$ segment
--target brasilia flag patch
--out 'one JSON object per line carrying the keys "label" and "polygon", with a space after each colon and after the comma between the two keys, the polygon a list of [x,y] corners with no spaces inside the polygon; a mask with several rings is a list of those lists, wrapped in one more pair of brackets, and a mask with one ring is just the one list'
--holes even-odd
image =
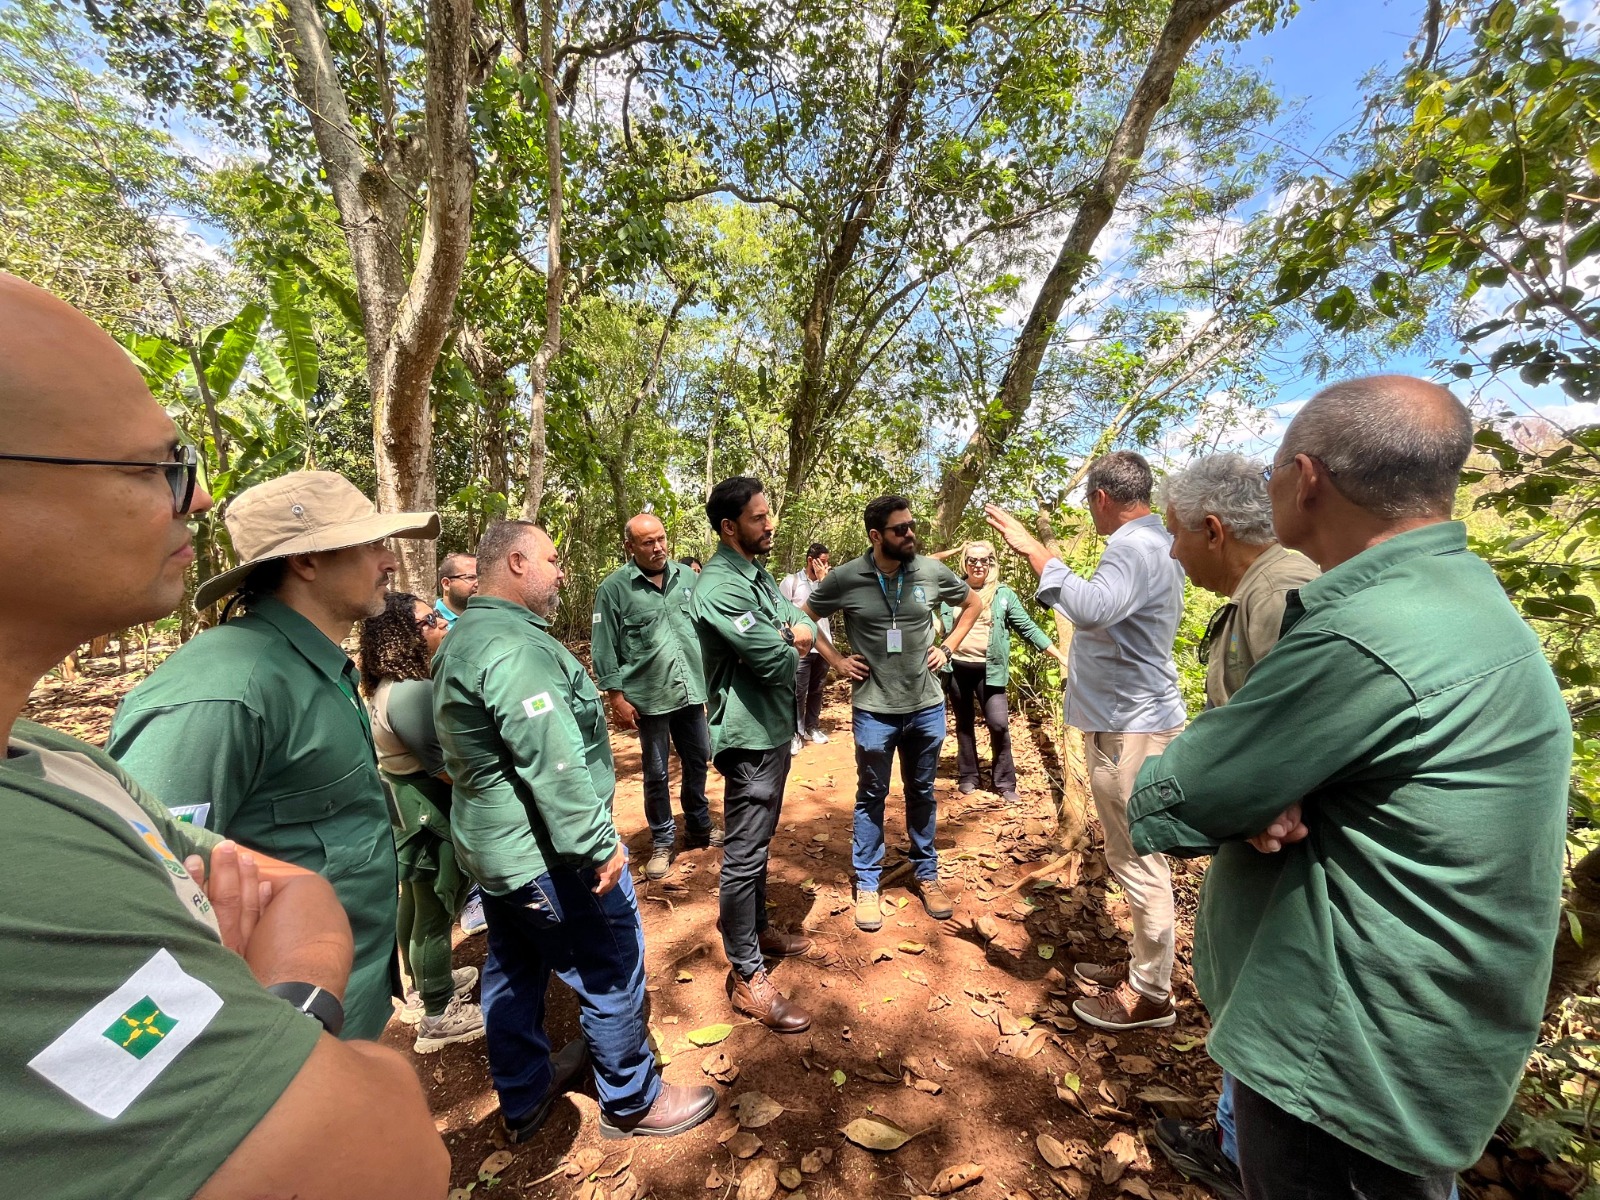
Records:
{"label": "brasilia flag patch", "polygon": [[30,1069],[100,1116],[115,1120],[205,1029],[223,1005],[221,997],[207,984],[187,974],[164,948],[105,999],[91,1009],[29,1062]]}
{"label": "brasilia flag patch", "polygon": [[522,700],[522,705],[528,717],[531,718],[546,714],[552,710],[554,706],[549,691]]}
{"label": "brasilia flag patch", "polygon": [[748,632],[757,623],[757,619],[753,612],[746,612],[734,620],[733,624],[736,631],[741,633]]}

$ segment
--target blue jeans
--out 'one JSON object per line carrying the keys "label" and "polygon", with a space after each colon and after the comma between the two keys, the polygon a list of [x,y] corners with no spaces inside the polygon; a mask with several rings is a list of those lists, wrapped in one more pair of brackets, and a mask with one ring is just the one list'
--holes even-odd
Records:
{"label": "blue jeans", "polygon": [[711,749],[706,714],[703,705],[691,705],[666,714],[650,715],[640,713],[638,721],[644,782],[643,786],[645,815],[651,830],[653,846],[672,848],[676,831],[671,804],[668,754],[670,741],[676,747],[681,765],[680,806],[683,810],[687,834],[704,838],[712,828],[706,793],[706,778]]}
{"label": "blue jeans", "polygon": [[898,749],[906,807],[906,823],[911,845],[910,856],[916,879],[931,883],[939,878],[935,842],[937,812],[933,786],[946,729],[945,705],[940,703],[909,714],[875,714],[859,709],[853,710],[853,727],[858,775],[858,785],[853,826],[852,860],[857,891],[877,891],[884,850],[884,811],[895,753]]}
{"label": "blue jeans", "polygon": [[1229,1161],[1237,1166],[1239,1160],[1235,1124],[1233,1090],[1235,1082],[1230,1074],[1224,1072],[1222,1078],[1222,1091],[1217,1105],[1215,1119],[1220,1138],[1220,1148]]}
{"label": "blue jeans", "polygon": [[553,971],[578,995],[580,1024],[592,1058],[600,1108],[610,1118],[625,1119],[647,1112],[661,1091],[661,1078],[649,1045],[645,1011],[644,940],[632,883],[626,869],[616,887],[602,897],[591,892],[597,873],[592,869],[557,868],[504,896],[484,895],[488,943],[482,990],[486,1042],[491,1072],[505,1119],[512,1124],[526,1117],[544,1098],[551,1084],[550,1043],[544,1028],[546,990]]}

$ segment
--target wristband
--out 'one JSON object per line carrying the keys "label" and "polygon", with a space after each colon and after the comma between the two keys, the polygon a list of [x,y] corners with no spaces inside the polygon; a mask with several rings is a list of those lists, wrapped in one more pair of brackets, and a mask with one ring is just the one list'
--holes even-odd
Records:
{"label": "wristband", "polygon": [[286,1000],[300,1011],[316,1019],[328,1033],[337,1037],[344,1023],[344,1011],[340,1000],[330,992],[316,985],[303,982],[285,982],[272,985],[266,989],[269,993]]}

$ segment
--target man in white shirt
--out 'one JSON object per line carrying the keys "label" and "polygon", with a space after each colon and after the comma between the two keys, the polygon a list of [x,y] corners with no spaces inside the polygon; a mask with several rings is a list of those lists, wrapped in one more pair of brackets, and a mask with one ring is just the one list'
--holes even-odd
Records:
{"label": "man in white shirt", "polygon": [[1103,989],[1100,994],[1074,1002],[1075,1015],[1098,1028],[1117,1030],[1174,1025],[1176,1019],[1170,990],[1174,945],[1174,914],[1170,871],[1163,855],[1136,856],[1130,839],[1127,808],[1135,777],[1146,757],[1159,753],[1181,731],[1185,718],[1172,651],[1182,607],[1184,574],[1169,554],[1172,538],[1151,508],[1153,477],[1148,463],[1136,453],[1117,450],[1093,463],[1085,482],[1087,502],[1097,532],[1109,540],[1093,575],[1085,581],[1043,547],[1016,518],[994,504],[986,507],[987,520],[1013,550],[1026,557],[1041,579],[1036,597],[1074,623],[1065,700],[1065,723],[1084,731],[1092,794],[1105,837],[1107,863],[1128,898],[1134,932],[1130,961],[1113,965],[1075,963],[1076,976]]}
{"label": "man in white shirt", "polygon": [[[819,651],[814,649],[800,659],[795,680],[796,714],[796,733],[791,742],[791,753],[797,756],[807,741],[820,745],[830,740],[820,727],[822,696],[829,668]],[[816,585],[827,576],[830,564],[828,547],[822,543],[814,542],[808,547],[804,568],[786,576],[779,584],[779,593],[797,607],[804,605]],[[820,637],[831,640],[831,624],[825,617],[817,622]]]}

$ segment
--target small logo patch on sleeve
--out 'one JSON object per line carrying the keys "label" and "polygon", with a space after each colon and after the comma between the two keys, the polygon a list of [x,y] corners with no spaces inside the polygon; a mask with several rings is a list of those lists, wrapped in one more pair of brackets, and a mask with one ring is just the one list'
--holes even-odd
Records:
{"label": "small logo patch on sleeve", "polygon": [[188,823],[201,828],[206,828],[211,806],[210,802],[201,804],[173,807],[168,809],[174,817],[181,822]]}
{"label": "small logo patch on sleeve", "polygon": [[187,974],[169,952],[163,948],[104,1000],[91,1009],[28,1063],[32,1070],[91,1111],[110,1120],[119,1117],[208,1026],[224,1002],[210,986]]}
{"label": "small logo patch on sleeve", "polygon": [[734,620],[733,625],[736,631],[740,633],[746,633],[757,624],[757,618],[754,613],[748,611],[743,614]]}
{"label": "small logo patch on sleeve", "polygon": [[602,615],[600,611],[596,610],[592,616],[592,624],[597,625],[601,623],[602,619]]}
{"label": "small logo patch on sleeve", "polygon": [[544,692],[523,700],[522,705],[528,717],[532,718],[544,715],[550,712],[554,707],[550,692]]}

